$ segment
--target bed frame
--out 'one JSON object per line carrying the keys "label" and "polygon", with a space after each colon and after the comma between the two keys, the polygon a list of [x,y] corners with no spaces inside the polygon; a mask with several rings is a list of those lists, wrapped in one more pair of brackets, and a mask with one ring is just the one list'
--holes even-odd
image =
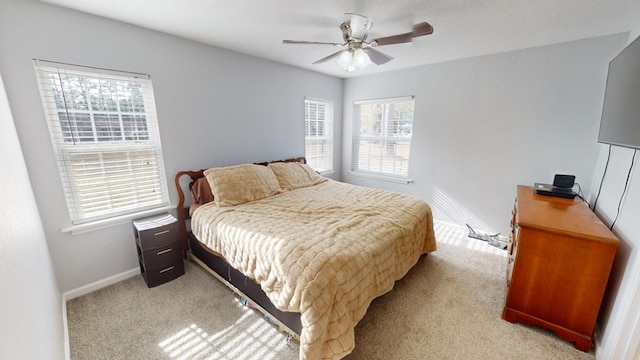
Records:
{"label": "bed frame", "polygon": [[[267,320],[277,326],[279,330],[298,340],[302,327],[299,313],[281,311],[274,306],[259,285],[236,269],[229,265],[224,256],[210,249],[200,242],[187,228],[187,224],[190,219],[189,206],[185,206],[186,197],[180,182],[182,176],[187,176],[191,179],[188,186],[189,193],[195,181],[204,176],[205,169],[194,171],[182,171],[177,173],[174,180],[178,195],[177,214],[181,231],[183,254],[184,258],[192,260],[210,273],[235,293],[249,301],[248,306],[255,308],[264,314]],[[307,163],[305,157],[300,157],[282,160],[258,163],[254,164],[265,165],[275,162],[296,162]]]}

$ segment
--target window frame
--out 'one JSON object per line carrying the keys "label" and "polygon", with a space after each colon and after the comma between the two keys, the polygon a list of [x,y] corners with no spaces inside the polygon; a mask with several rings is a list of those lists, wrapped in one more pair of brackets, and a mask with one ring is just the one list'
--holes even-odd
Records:
{"label": "window frame", "polygon": [[[414,181],[409,178],[410,170],[410,161],[415,113],[415,96],[407,96],[361,100],[355,100],[353,103],[353,124],[351,158],[351,169],[350,174],[379,180],[383,180],[402,183],[410,183]],[[377,105],[385,106],[389,104],[399,104],[411,101],[413,107],[410,119],[410,126],[411,132],[408,137],[375,135],[367,135],[361,134],[361,124],[363,119],[360,106]],[[370,143],[381,142],[386,146],[390,143],[394,144],[393,156],[397,155],[397,143],[401,142],[406,144],[406,158],[404,159],[406,171],[396,171],[395,159],[392,167],[394,171],[383,171],[382,167],[386,164],[382,157],[379,159],[379,166],[380,170],[372,170],[371,166],[365,167],[361,167],[360,155],[361,149],[359,145],[362,141],[366,141]],[[384,119],[379,119],[381,123],[379,128],[383,129]],[[385,121],[399,121],[392,118]],[[382,145],[379,151],[383,151]]]}
{"label": "window frame", "polygon": [[[70,220],[72,226],[62,231],[74,231],[78,228],[86,229],[98,224],[103,227],[106,222],[133,218],[168,210],[170,203],[151,77],[150,75],[40,60],[33,60],[48,128]],[[125,94],[101,88],[103,83],[116,84],[118,91],[123,90]],[[71,89],[70,80],[76,78],[79,88]],[[97,96],[94,88],[83,87],[100,83]],[[65,89],[78,97],[79,101],[65,93]],[[84,131],[79,128],[79,116],[85,126]],[[86,107],[77,110],[78,103]],[[57,99],[54,87],[59,91]]]}
{"label": "window frame", "polygon": [[[333,150],[334,142],[333,140],[334,114],[335,109],[334,102],[330,100],[307,96],[304,100],[305,114],[305,125],[304,129],[305,133],[305,157],[309,165],[315,170],[322,174],[329,174],[334,172],[333,165]],[[312,104],[320,105],[324,106],[324,116],[322,128],[323,128],[323,135],[312,136],[310,133],[310,126],[306,125],[311,121],[320,121],[316,118],[311,120],[308,116],[308,106]],[[311,156],[308,151],[311,142],[319,142],[324,141],[324,150],[319,157]],[[320,158],[319,163],[314,158]]]}

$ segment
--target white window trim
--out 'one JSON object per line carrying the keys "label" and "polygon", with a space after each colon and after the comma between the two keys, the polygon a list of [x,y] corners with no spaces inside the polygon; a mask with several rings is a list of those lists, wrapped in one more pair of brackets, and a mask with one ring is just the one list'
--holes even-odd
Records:
{"label": "white window trim", "polygon": [[414,183],[415,181],[413,179],[388,176],[363,172],[361,171],[349,171],[349,174],[354,176],[377,180],[405,184]]}
{"label": "white window trim", "polygon": [[[385,181],[404,184],[414,183],[414,180],[409,177],[409,166],[407,169],[407,176],[396,176],[388,174],[370,172],[355,169],[355,150],[356,131],[357,133],[356,124],[359,125],[360,119],[356,122],[352,115],[353,132],[352,139],[351,158],[350,156],[351,164],[349,174],[355,176],[377,180]],[[407,96],[394,97],[358,100],[353,100],[353,106],[362,105],[382,103],[401,102],[412,100],[414,101],[414,118],[415,116],[415,96],[411,95]],[[410,148],[413,142],[413,135],[410,141]],[[396,140],[394,138],[390,140]]]}
{"label": "white window trim", "polygon": [[384,103],[399,102],[403,102],[411,100],[415,100],[415,96],[411,95],[406,96],[393,97],[381,98],[369,99],[359,100],[355,100],[353,101],[353,105],[362,105],[371,104]]}
{"label": "white window trim", "polygon": [[108,228],[124,224],[130,224],[132,220],[168,212],[174,209],[176,205],[169,205],[138,212],[112,217],[105,219],[70,226],[62,229],[61,233],[70,233],[73,235],[77,235],[90,232]]}
{"label": "white window trim", "polygon": [[[335,173],[333,157],[334,153],[334,128],[335,108],[334,101],[310,96],[305,96],[305,104],[307,100],[308,101],[326,104],[329,111],[325,112],[325,138],[327,142],[326,146],[327,150],[326,156],[329,164],[329,169],[319,171],[320,174],[325,175],[330,175]],[[306,148],[306,140],[307,142],[306,133],[306,124],[305,127],[305,150]],[[306,157],[306,150],[305,155]]]}
{"label": "white window trim", "polygon": [[[71,225],[61,231],[76,234],[112,226],[130,221],[131,219],[163,212],[171,209],[162,153],[159,130],[150,75],[40,60],[33,60],[42,97],[43,105],[57,161],[57,165],[63,184]],[[81,141],[75,145],[67,144],[60,122],[58,115],[60,108],[55,106],[52,90],[47,80],[40,80],[43,75],[58,72],[93,78],[106,78],[129,82],[142,82],[145,110],[137,114],[145,117],[147,136],[134,145],[128,140],[123,122],[124,116],[136,110],[121,110],[119,104],[117,111],[107,109],[99,110],[89,107],[85,110],[66,109],[68,115],[77,112],[88,114],[91,124],[95,124],[97,114],[117,114],[120,121],[120,128],[110,135],[122,136],[122,142],[109,140],[101,144],[97,127],[94,129],[94,139],[85,143]],[[158,164],[151,168],[159,177],[155,189],[161,193],[155,202],[144,205],[139,204],[133,207],[123,207],[101,214],[97,213],[87,217],[82,216],[82,208],[78,206],[77,216],[73,215],[72,207],[77,195],[74,184],[77,178],[71,175],[70,169],[63,163],[73,154],[96,154],[103,161],[102,157],[111,151],[120,152],[144,152],[146,148],[156,154],[148,159]],[[107,166],[105,162],[102,166]]]}

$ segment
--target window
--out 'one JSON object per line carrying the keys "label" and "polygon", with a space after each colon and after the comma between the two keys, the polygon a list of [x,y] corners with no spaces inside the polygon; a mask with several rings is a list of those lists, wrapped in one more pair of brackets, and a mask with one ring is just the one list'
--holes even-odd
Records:
{"label": "window", "polygon": [[359,173],[408,179],[408,168],[413,126],[414,108],[414,100],[412,96],[403,98],[381,99],[354,102],[354,125],[352,170]]}
{"label": "window", "polygon": [[75,225],[169,205],[160,140],[151,80],[148,75],[126,73],[34,60],[43,104],[71,221]]}
{"label": "window", "polygon": [[319,99],[305,98],[305,156],[309,165],[318,172],[325,173],[333,171],[333,140],[332,135],[333,131],[333,102]]}

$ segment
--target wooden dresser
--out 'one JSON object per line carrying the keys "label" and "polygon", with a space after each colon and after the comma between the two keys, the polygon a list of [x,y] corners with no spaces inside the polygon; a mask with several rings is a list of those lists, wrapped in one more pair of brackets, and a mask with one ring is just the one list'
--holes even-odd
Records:
{"label": "wooden dresser", "polygon": [[619,241],[615,236],[598,218],[585,203],[577,198],[573,200],[533,194],[533,187],[520,185],[517,189],[517,197],[512,219],[512,233],[508,251],[506,298],[502,316],[507,321],[537,325],[551,330],[566,341],[575,342],[575,348],[587,352],[592,345],[594,328]]}

